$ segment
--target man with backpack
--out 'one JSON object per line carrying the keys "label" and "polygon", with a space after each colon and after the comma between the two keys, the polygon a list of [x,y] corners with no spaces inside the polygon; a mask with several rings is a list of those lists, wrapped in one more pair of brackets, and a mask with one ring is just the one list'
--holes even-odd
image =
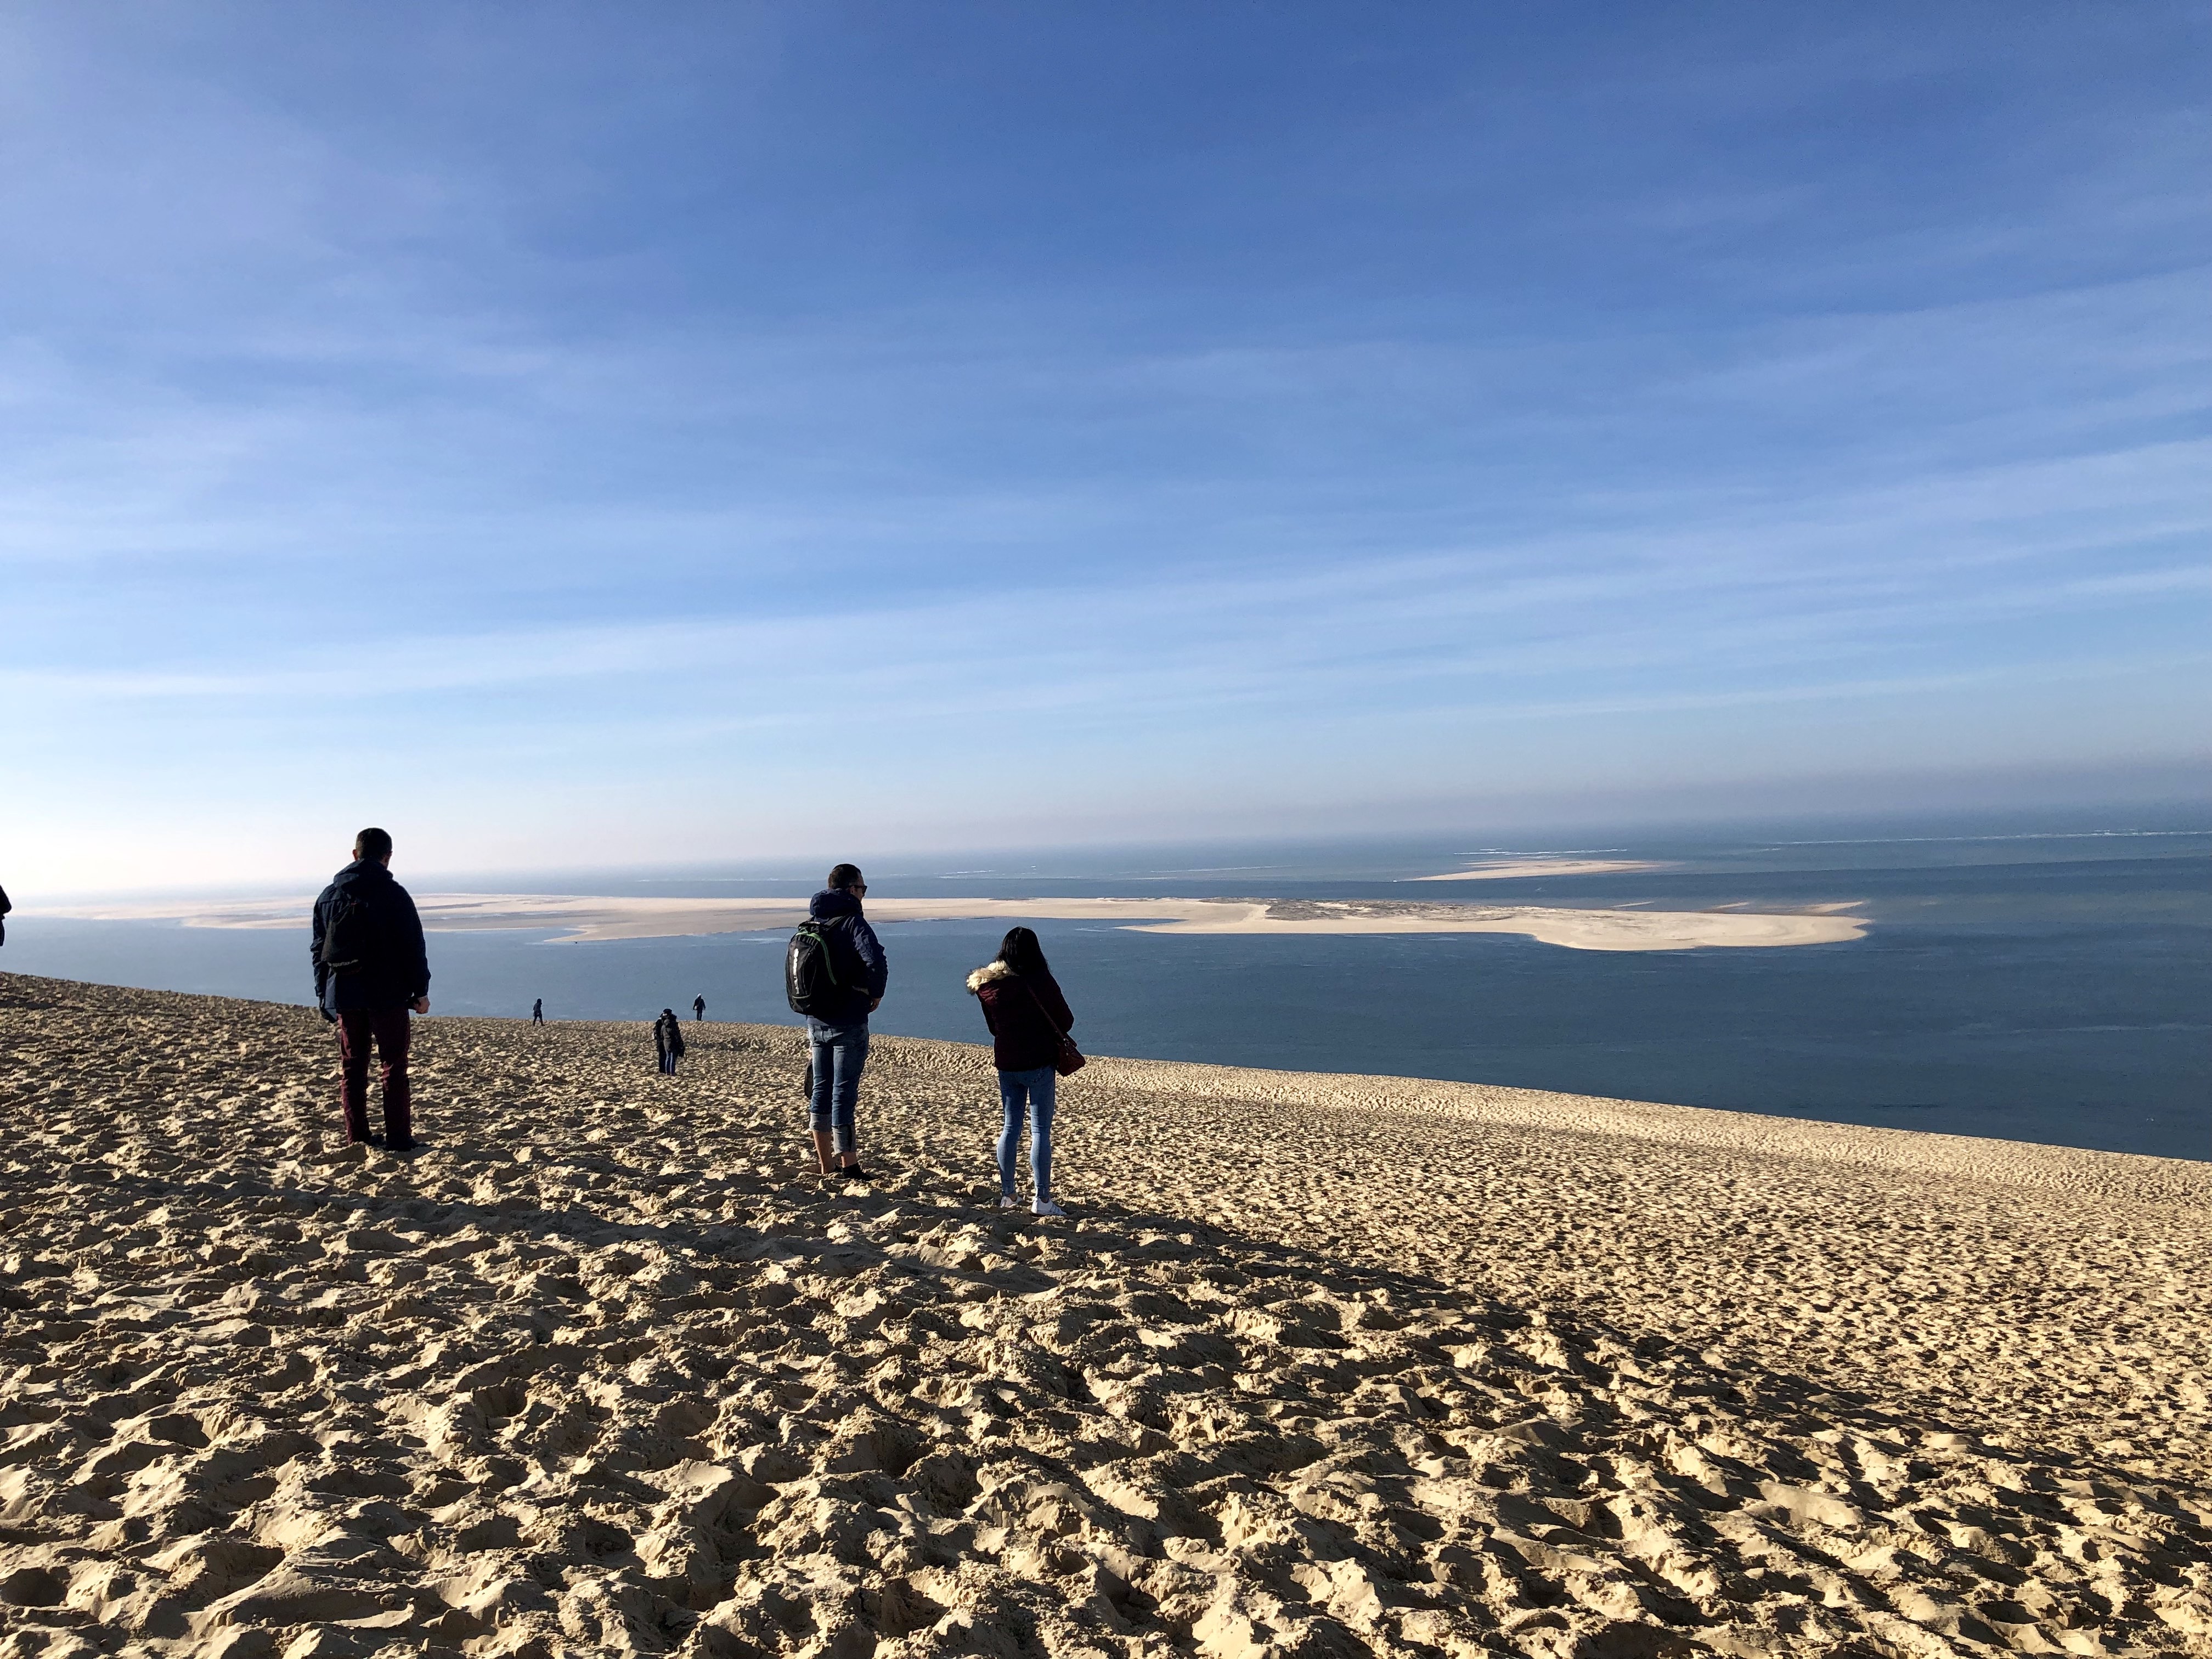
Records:
{"label": "man with backpack", "polygon": [[366,1102],[372,1042],[380,1060],[386,1146],[395,1152],[412,1149],[411,1103],[407,1066],[410,1036],[410,1012],[428,1014],[429,975],[423,932],[411,897],[389,874],[392,838],[380,828],[362,830],[354,844],[354,860],[335,876],[314,904],[312,950],[317,1002],[326,1021],[336,1024],[342,1060],[341,1108],[349,1143],[369,1141]]}
{"label": "man with backpack", "polygon": [[792,1010],[805,1016],[811,1044],[810,1124],[821,1174],[855,1181],[866,1180],[857,1146],[857,1092],[869,1045],[868,1015],[879,1005],[887,986],[887,963],[880,943],[862,914],[865,880],[857,866],[841,863],[830,870],[825,888],[810,901],[810,920],[795,932],[787,954],[787,994]]}

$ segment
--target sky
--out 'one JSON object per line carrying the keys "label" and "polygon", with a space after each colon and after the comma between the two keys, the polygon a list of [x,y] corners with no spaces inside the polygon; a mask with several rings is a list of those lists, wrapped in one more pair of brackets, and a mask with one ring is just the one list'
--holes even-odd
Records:
{"label": "sky", "polygon": [[413,867],[529,869],[941,848],[1430,831],[1492,840],[1523,823],[2212,800],[2207,270],[2212,254],[2207,14],[2189,5],[1299,4],[149,4],[0,11],[0,878],[16,897],[326,875],[362,823],[390,828]]}

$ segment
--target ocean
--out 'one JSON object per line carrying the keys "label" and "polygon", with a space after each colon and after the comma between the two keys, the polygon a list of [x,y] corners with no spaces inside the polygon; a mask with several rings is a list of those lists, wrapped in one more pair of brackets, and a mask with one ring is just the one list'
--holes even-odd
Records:
{"label": "ocean", "polygon": [[[2192,1158],[2212,1158],[2212,833],[1671,842],[1612,847],[1221,848],[1185,863],[1097,853],[1036,860],[908,861],[869,871],[872,896],[1153,896],[1369,899],[1686,909],[1859,902],[1870,930],[1858,941],[1767,949],[1614,954],[1571,950],[1509,935],[1164,936],[1063,921],[1034,924],[1079,1018],[1076,1035],[1088,1052],[1278,1068],[1445,1079]],[[796,1024],[782,1000],[781,932],[562,945],[539,931],[432,935],[436,1013],[524,1017],[537,997],[552,1018],[642,1019],[704,995],[710,1018]],[[73,979],[289,1001],[310,995],[305,934],[45,917],[20,893],[0,968]],[[877,1030],[974,1042],[985,1036],[963,978],[996,946],[996,923],[929,921],[883,927],[893,975]],[[815,884],[794,872],[600,872],[556,882],[475,877],[468,890],[693,896],[802,895]],[[1545,852],[1668,864],[1662,870],[1407,885],[1480,857]],[[459,890],[415,878],[417,891]]]}

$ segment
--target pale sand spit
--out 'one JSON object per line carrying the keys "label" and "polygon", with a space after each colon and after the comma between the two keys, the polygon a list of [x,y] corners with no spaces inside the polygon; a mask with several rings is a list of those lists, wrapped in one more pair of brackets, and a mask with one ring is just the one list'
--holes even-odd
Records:
{"label": "pale sand spit", "polygon": [[1060,1222],[989,1209],[995,1104],[984,1050],[879,1037],[862,1108],[872,1186],[833,1191],[804,1174],[794,1030],[694,1024],[684,1075],[658,1077],[644,1025],[418,1021],[418,1152],[410,1159],[334,1146],[330,1033],[301,1009],[0,976],[0,1655],[27,1656],[1526,1656],[1529,1658],[2212,1653],[2206,1375],[2212,1166],[1460,1085],[1099,1060],[1064,1086]]}
{"label": "pale sand spit", "polygon": [[[1405,902],[1079,898],[1048,899],[875,899],[868,902],[869,919],[880,924],[948,920],[1012,921],[1052,919],[1103,923],[1139,932],[1205,934],[1510,933],[1568,948],[1613,951],[1782,946],[1846,942],[1863,937],[1867,921],[1834,914],[1838,906],[1776,913],[1474,906]],[[556,943],[763,931],[793,927],[807,915],[804,901],[769,898],[642,898],[526,895],[428,894],[416,900],[427,931],[565,929]],[[295,898],[224,903],[167,903],[51,910],[41,913],[103,920],[173,920],[191,927],[292,930],[306,927],[312,901]]]}
{"label": "pale sand spit", "polygon": [[1403,879],[1424,882],[1485,880],[1644,872],[1677,867],[1667,862],[1634,860],[1509,858],[1471,864],[1462,870]]}

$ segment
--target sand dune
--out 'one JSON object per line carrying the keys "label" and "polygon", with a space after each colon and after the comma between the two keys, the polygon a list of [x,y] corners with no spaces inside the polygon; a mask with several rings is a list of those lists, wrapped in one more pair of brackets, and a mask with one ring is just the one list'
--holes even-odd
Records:
{"label": "sand dune", "polygon": [[[1833,914],[1838,905],[1781,913],[1474,906],[1413,902],[1076,897],[1044,899],[939,898],[869,900],[868,915],[878,924],[964,919],[1006,921],[1050,919],[1103,922],[1146,933],[1217,934],[1510,933],[1568,948],[1602,951],[1666,951],[1701,948],[1775,947],[1850,941],[1864,936],[1867,921]],[[768,898],[643,898],[529,895],[426,894],[416,901],[428,931],[563,929],[556,944],[787,928],[805,919],[804,901]],[[305,927],[311,900],[293,898],[232,902],[109,906],[45,912],[107,920],[161,919],[196,927],[291,930]]]}
{"label": "sand dune", "polygon": [[697,1026],[685,1075],[658,1078],[644,1027],[434,1019],[418,1024],[420,1152],[407,1160],[331,1145],[328,1033],[303,1010],[1,976],[0,1654],[192,1655],[1212,1656],[1524,1654],[1533,1659],[1655,1659],[1666,1656],[2212,1653],[2206,1375],[2212,1167],[1450,1085],[1098,1060],[1064,1095],[1065,1223],[988,1210],[987,1054],[967,1046],[879,1038],[863,1112],[876,1184],[831,1192],[802,1173],[793,1031]]}

